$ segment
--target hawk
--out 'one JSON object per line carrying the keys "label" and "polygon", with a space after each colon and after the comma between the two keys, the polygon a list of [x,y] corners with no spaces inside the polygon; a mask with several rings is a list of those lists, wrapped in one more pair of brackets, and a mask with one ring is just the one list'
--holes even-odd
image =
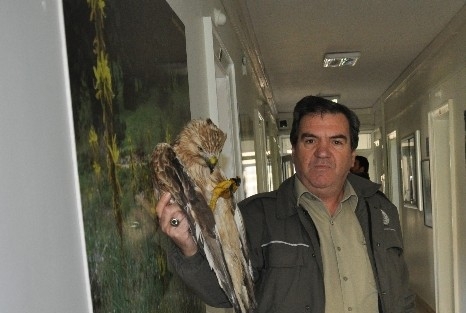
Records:
{"label": "hawk", "polygon": [[215,125],[210,119],[204,120],[191,120],[178,135],[173,144],[161,143],[156,146],[152,155],[154,186],[157,192],[167,191],[171,193],[174,199],[186,212],[192,233],[199,247],[203,251],[210,266],[216,275],[220,286],[228,297],[236,313],[252,312],[256,305],[251,267],[242,216],[233,197],[239,179],[227,179],[218,165],[218,159],[226,139],[226,134]]}

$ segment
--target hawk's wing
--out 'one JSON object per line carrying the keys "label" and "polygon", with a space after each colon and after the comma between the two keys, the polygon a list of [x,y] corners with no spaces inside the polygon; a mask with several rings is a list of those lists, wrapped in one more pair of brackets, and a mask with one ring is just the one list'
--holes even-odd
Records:
{"label": "hawk's wing", "polygon": [[220,240],[224,251],[224,255],[227,262],[227,267],[234,286],[235,296],[241,309],[239,312],[253,312],[257,305],[255,297],[252,266],[250,260],[248,245],[246,238],[242,215],[232,194],[229,196],[221,196],[216,203],[214,213],[215,219]]}
{"label": "hawk's wing", "polygon": [[237,301],[234,295],[233,285],[227,268],[215,222],[214,216],[203,195],[196,191],[194,183],[184,170],[171,146],[166,143],[160,143],[156,147],[152,155],[152,159],[154,186],[159,192],[167,192],[171,193],[175,200],[186,212],[190,223],[191,229],[195,234],[195,238],[198,245],[204,252],[210,266],[214,271],[218,279],[220,285],[230,300],[235,309],[238,307]]}
{"label": "hawk's wing", "polygon": [[209,206],[213,209],[220,240],[221,240],[228,269],[234,286],[235,294],[242,312],[252,312],[257,305],[255,298],[252,263],[251,265],[245,228],[242,215],[237,205],[233,194],[239,186],[239,177],[227,180],[221,170],[217,169],[217,175],[212,175],[217,183],[213,189]]}
{"label": "hawk's wing", "polygon": [[161,193],[166,192],[170,192],[179,205],[186,204],[188,201],[184,190],[189,190],[189,181],[185,179],[182,174],[183,168],[177,161],[176,156],[171,146],[166,143],[159,143],[156,147],[152,155],[153,179],[155,191],[157,193],[156,198],[160,197]]}

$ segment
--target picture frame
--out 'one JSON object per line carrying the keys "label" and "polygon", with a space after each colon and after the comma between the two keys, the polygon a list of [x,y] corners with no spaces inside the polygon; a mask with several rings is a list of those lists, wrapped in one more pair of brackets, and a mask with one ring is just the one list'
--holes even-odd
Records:
{"label": "picture frame", "polygon": [[401,163],[402,193],[402,197],[404,206],[414,209],[423,210],[422,189],[422,184],[420,146],[420,131],[416,130],[416,132],[402,139],[400,143]]}
{"label": "picture frame", "polygon": [[424,222],[425,226],[432,228],[433,227],[432,218],[431,186],[430,165],[430,159],[426,159],[422,160],[421,164],[422,178],[423,200],[424,218]]}

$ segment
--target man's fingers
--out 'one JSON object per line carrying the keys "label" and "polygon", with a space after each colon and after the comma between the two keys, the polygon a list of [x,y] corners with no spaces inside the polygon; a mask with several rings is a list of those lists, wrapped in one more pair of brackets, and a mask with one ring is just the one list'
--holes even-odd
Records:
{"label": "man's fingers", "polygon": [[181,224],[185,224],[185,227],[181,227],[182,230],[187,226],[186,221],[186,217],[185,213],[176,202],[171,201],[172,198],[170,193],[164,193],[159,200],[156,206],[156,210],[159,224],[164,232],[170,235],[171,234],[176,233],[176,231],[170,228],[178,228]]}
{"label": "man's fingers", "polygon": [[162,215],[164,210],[167,206],[169,204],[170,200],[172,197],[170,193],[166,192],[162,194],[162,195],[157,203],[156,208],[156,212],[159,219]]}
{"label": "man's fingers", "polygon": [[196,243],[191,233],[190,226],[186,214],[180,206],[175,202],[171,202],[172,197],[170,193],[166,192],[160,198],[156,206],[156,211],[158,219],[159,225],[164,233],[174,241],[174,242],[180,249],[185,256],[192,256],[197,252],[198,248]]}

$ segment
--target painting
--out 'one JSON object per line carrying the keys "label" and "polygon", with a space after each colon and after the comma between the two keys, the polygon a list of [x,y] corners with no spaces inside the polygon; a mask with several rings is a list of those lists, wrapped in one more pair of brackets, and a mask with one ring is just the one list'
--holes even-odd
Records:
{"label": "painting", "polygon": [[433,226],[432,221],[432,208],[431,187],[430,164],[430,159],[422,160],[421,166],[422,176],[423,203],[424,215],[424,222],[425,226],[432,227]]}
{"label": "painting", "polygon": [[158,142],[170,142],[184,124],[191,119],[187,66],[186,43],[184,25],[165,0],[142,1],[66,0],[63,3],[77,157],[86,249],[93,309],[94,313],[105,312],[160,312],[205,312],[205,305],[187,289],[168,264],[166,249],[171,243],[159,233],[154,211],[155,205],[149,161],[152,150]]}
{"label": "painting", "polygon": [[402,193],[404,206],[422,211],[422,197],[420,163],[420,131],[417,130],[414,134],[406,137],[401,140],[401,164],[402,186]]}

